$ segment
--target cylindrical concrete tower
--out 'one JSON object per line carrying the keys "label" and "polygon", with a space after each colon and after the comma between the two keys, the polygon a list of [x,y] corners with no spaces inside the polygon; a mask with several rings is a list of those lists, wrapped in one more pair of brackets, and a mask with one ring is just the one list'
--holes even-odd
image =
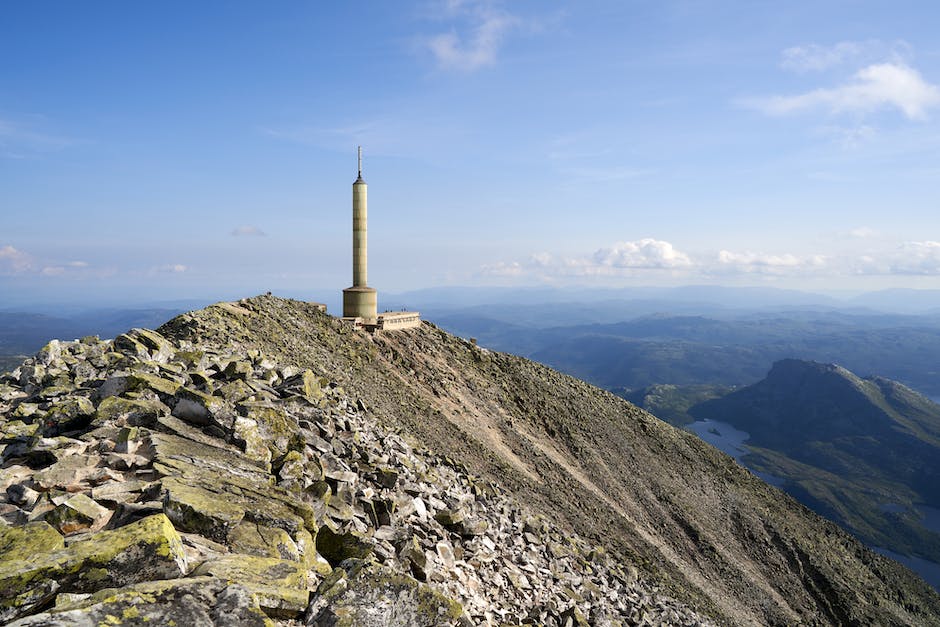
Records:
{"label": "cylindrical concrete tower", "polygon": [[369,321],[375,321],[377,314],[377,295],[376,290],[367,286],[367,185],[362,177],[362,154],[360,146],[358,152],[358,177],[353,184],[353,285],[343,291],[343,317],[360,318]]}

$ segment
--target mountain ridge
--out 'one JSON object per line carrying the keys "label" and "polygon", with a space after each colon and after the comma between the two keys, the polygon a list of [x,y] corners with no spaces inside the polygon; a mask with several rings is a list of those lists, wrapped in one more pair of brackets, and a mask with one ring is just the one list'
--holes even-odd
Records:
{"label": "mountain ridge", "polygon": [[[343,401],[337,424],[347,425],[365,415],[392,434],[461,465],[481,485],[491,482],[557,528],[597,545],[596,559],[634,568],[639,577],[700,615],[725,624],[940,624],[940,596],[903,567],[870,551],[858,541],[744,470],[727,456],[607,392],[524,359],[483,349],[426,323],[417,329],[373,335],[357,332],[308,303],[262,296],[182,314],[157,329],[173,348],[148,350],[142,366],[161,375],[155,378],[136,375],[146,397],[196,421],[196,430],[161,416],[158,431],[168,424],[198,440],[236,434],[225,410],[227,401],[217,394],[246,393],[238,377],[255,377],[278,364],[277,389],[288,395],[281,403],[297,397],[293,389],[326,390]],[[238,437],[216,446],[238,456],[277,449],[270,462],[285,490],[290,487],[288,456],[296,439],[286,435],[273,438]],[[97,348],[123,368],[134,365],[136,346],[125,337]],[[176,466],[161,461],[163,472],[189,468],[159,434],[149,436]],[[343,569],[337,553],[331,565],[349,585],[356,584],[359,564]],[[331,534],[317,516],[317,548],[329,552]],[[196,352],[227,357],[211,364],[185,366]],[[162,480],[171,500],[186,487],[170,477]],[[207,398],[188,390],[198,381],[216,390]],[[168,366],[153,362],[159,354],[175,355]],[[279,413],[253,414],[280,425]],[[111,380],[96,371],[94,390]],[[320,444],[311,432],[305,456]],[[355,443],[355,430],[342,426],[344,437]],[[35,441],[7,434],[20,447]],[[337,468],[334,482],[352,478]],[[41,423],[32,417],[24,429],[37,429]],[[31,394],[60,392],[37,387]],[[307,476],[308,460],[298,465]],[[312,417],[295,423],[314,424]]]}
{"label": "mountain ridge", "polygon": [[[485,351],[427,324],[414,332],[366,336],[335,327],[335,320],[290,302],[262,298],[249,301],[258,309],[255,316],[220,315],[226,325],[213,320],[219,312],[180,316],[160,330],[176,337],[197,339],[209,332],[216,341],[249,347],[244,338],[264,338],[265,349],[342,375],[342,384],[353,390],[381,415],[394,416],[399,426],[433,450],[460,457],[475,474],[497,479],[520,498],[597,537],[666,584],[668,592],[693,605],[741,623],[805,621],[811,617],[828,622],[847,622],[877,609],[857,600],[860,588],[883,586],[865,576],[866,585],[829,571],[835,553],[862,565],[878,559],[833,525],[805,516],[809,513],[691,435],[676,430],[613,395],[521,358]],[[779,526],[781,519],[796,527],[821,524],[811,539],[792,540]],[[734,507],[735,499],[759,501],[764,514],[744,513]],[[506,452],[505,447],[537,471],[543,483],[534,482]],[[771,563],[757,566],[766,545],[776,547]],[[620,516],[621,512],[641,512],[642,524]],[[928,606],[937,602],[933,591],[921,584]],[[552,485],[575,486],[571,494],[551,489]],[[656,477],[645,476],[643,470],[663,465]],[[733,543],[724,537],[727,529],[739,530]],[[580,488],[579,477],[588,477],[594,487]],[[875,622],[894,622],[886,614]],[[768,570],[780,576],[767,582]]]}

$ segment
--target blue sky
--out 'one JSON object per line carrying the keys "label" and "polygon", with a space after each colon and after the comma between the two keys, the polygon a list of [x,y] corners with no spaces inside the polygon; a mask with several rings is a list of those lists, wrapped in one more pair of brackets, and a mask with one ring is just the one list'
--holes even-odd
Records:
{"label": "blue sky", "polygon": [[445,285],[767,285],[814,290],[940,287],[940,6],[933,2],[686,2],[441,0],[422,2],[9,2],[0,15],[0,301],[247,296],[262,291],[335,292],[350,284],[350,205],[357,144],[363,145],[370,198],[370,283],[382,292]]}

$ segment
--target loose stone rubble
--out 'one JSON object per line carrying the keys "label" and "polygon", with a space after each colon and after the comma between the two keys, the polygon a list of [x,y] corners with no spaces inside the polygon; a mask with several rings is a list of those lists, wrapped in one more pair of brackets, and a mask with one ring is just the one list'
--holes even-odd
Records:
{"label": "loose stone rubble", "polygon": [[0,375],[0,620],[24,626],[107,624],[280,625],[700,625],[707,621],[637,578],[635,569],[526,510],[495,486],[471,477],[457,462],[411,447],[400,435],[380,428],[363,405],[335,383],[288,364],[277,364],[261,353],[220,354],[136,328],[108,342],[92,337],[70,342],[53,341],[11,373]]}

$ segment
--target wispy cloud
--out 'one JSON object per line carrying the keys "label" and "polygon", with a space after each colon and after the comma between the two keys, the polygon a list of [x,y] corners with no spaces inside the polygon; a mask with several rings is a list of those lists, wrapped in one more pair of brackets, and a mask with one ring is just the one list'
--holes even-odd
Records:
{"label": "wispy cloud", "polygon": [[520,19],[488,0],[447,0],[439,5],[443,13],[454,23],[450,31],[431,36],[426,39],[426,45],[442,69],[465,71],[472,71],[495,64],[498,53],[508,33],[522,23]]}
{"label": "wispy cloud", "polygon": [[12,159],[23,159],[38,153],[60,150],[74,144],[76,140],[39,130],[44,125],[44,119],[40,116],[29,116],[23,119],[14,119],[7,117],[0,117],[0,157]]}
{"label": "wispy cloud", "polygon": [[5,274],[19,274],[27,272],[31,270],[33,266],[31,256],[26,253],[15,248],[11,245],[5,245],[0,248],[0,273]]}
{"label": "wispy cloud", "polygon": [[851,64],[857,67],[887,61],[898,63],[906,63],[912,52],[909,44],[902,40],[887,42],[876,39],[861,41],[844,41],[831,45],[822,45],[813,43],[791,47],[782,51],[780,68],[797,73],[820,72]]}
{"label": "wispy cloud", "polygon": [[156,266],[151,268],[150,274],[180,274],[184,273],[189,269],[186,265],[177,263],[175,264],[167,264]]}
{"label": "wispy cloud", "polygon": [[906,275],[928,275],[935,276],[940,275],[940,241],[909,241],[898,246],[889,260],[888,273]]}
{"label": "wispy cloud", "polygon": [[815,44],[796,46],[785,49],[782,53],[781,67],[787,70],[798,72],[821,71],[841,64],[847,60],[858,56],[863,49],[863,45],[857,42],[840,42],[832,46],[826,46]]}
{"label": "wispy cloud", "polygon": [[784,115],[807,111],[822,110],[831,114],[854,113],[866,114],[887,108],[895,108],[901,111],[906,118],[913,120],[926,119],[928,111],[940,104],[940,87],[926,81],[917,70],[901,63],[881,63],[868,66],[856,72],[850,81],[835,87],[815,89],[801,94],[769,97],[750,100],[747,104],[769,115]]}
{"label": "wispy cloud", "polygon": [[231,236],[242,237],[266,237],[266,233],[257,226],[249,225],[245,225],[237,227],[231,231]]}
{"label": "wispy cloud", "polygon": [[721,250],[713,260],[706,260],[699,267],[707,274],[725,275],[729,274],[778,275],[811,274],[826,268],[828,264],[828,258],[822,255],[810,255],[802,256],[791,254],[771,254],[751,252],[736,252]]}

